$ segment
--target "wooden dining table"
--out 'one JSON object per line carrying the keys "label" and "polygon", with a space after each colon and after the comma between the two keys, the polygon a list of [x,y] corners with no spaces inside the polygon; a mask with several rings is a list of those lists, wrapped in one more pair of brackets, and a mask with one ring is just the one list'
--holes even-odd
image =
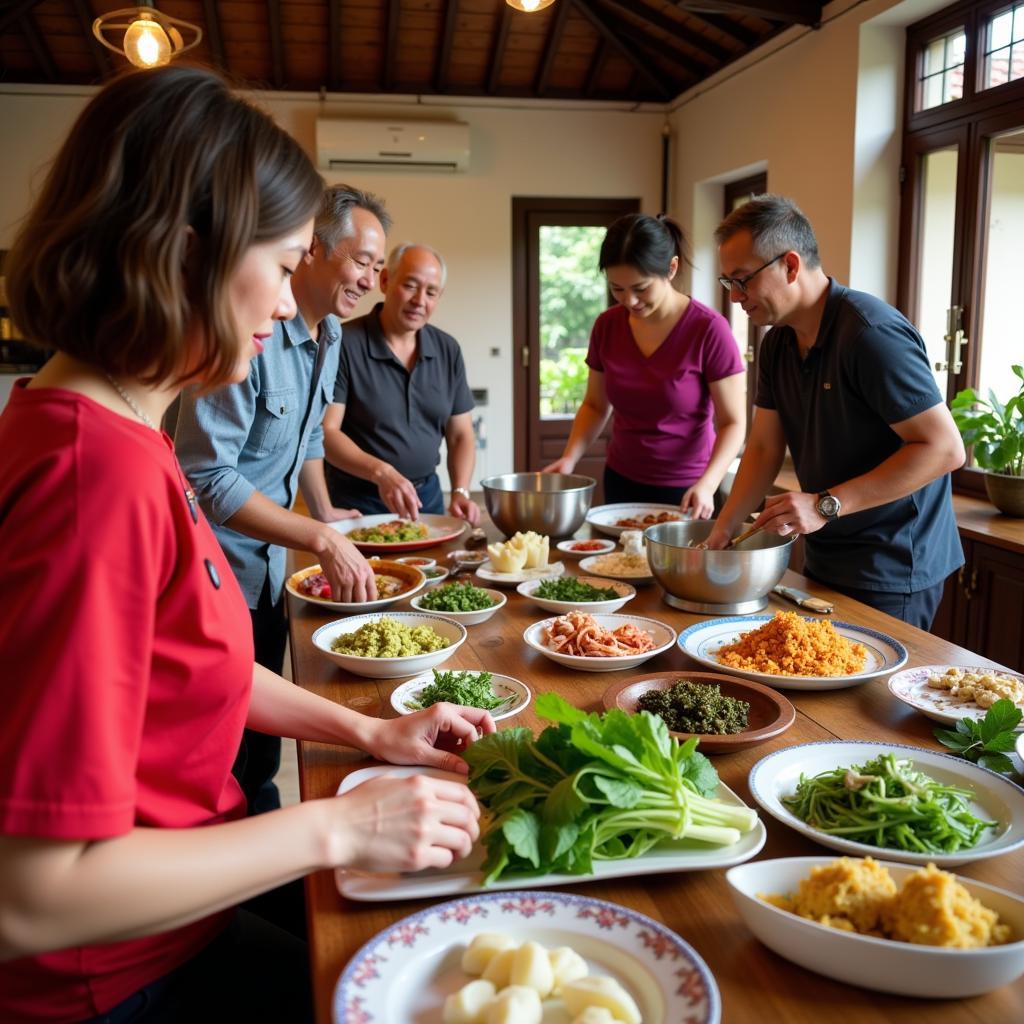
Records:
{"label": "wooden dining table", "polygon": [[[876,1024],[893,1021],[935,1024],[1005,1024],[1024,1020],[1024,980],[982,996],[961,1000],[930,1000],[900,997],[844,984],[795,965],[767,949],[744,926],[733,904],[723,869],[579,882],[574,891],[623,905],[663,923],[690,943],[709,965],[721,992],[723,1022]],[[710,757],[723,782],[753,807],[747,780],[752,766],[768,753],[798,744],[837,739],[891,742],[943,750],[932,734],[937,723],[892,696],[883,677],[839,690],[784,691],[797,710],[796,721],[785,733],[754,748]],[[468,627],[468,639],[444,666],[506,674],[525,682],[535,694],[553,691],[586,711],[603,711],[602,695],[609,686],[633,675],[702,670],[676,646],[631,671],[581,672],[558,665],[527,646],[522,635],[529,625],[549,615],[512,589],[506,606],[486,622]],[[318,1024],[332,1022],[332,992],[345,965],[367,940],[407,915],[439,901],[354,902],[339,895],[333,872],[321,871],[306,880],[311,967]],[[313,648],[311,633],[338,614],[288,595],[293,681],[309,690],[370,716],[393,717],[389,694],[403,680],[378,680],[347,674]],[[909,651],[909,664],[984,665],[987,660],[788,571],[783,581],[834,603],[833,618],[878,630],[902,642]],[[347,773],[375,763],[359,752],[321,743],[298,743],[300,793],[303,800],[329,797]],[[1019,893],[1024,889],[1024,852],[1019,850],[956,868],[961,875]],[[652,583],[637,586],[637,596],[621,611],[657,619],[679,632],[708,617],[680,611],[664,602],[661,588]],[[757,859],[830,855],[831,851],[762,813],[768,838]],[[532,705],[502,725],[544,727]],[[772,594],[767,612],[795,607]],[[314,563],[314,557],[292,554],[294,569]],[[419,553],[442,560],[451,544]],[[567,572],[578,573],[578,562],[566,560]],[[393,610],[410,610],[407,602],[393,606]]]}

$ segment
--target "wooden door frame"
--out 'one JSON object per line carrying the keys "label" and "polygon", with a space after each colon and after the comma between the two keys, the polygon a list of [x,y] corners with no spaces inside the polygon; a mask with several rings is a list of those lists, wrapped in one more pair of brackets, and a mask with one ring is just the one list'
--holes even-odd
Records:
{"label": "wooden door frame", "polygon": [[531,453],[529,449],[530,423],[540,418],[539,389],[536,378],[530,371],[540,357],[539,339],[534,326],[539,322],[538,279],[529,272],[535,241],[532,225],[537,215],[548,215],[553,218],[575,218],[568,223],[587,223],[579,219],[586,215],[596,215],[598,223],[609,222],[624,214],[640,211],[640,199],[635,197],[611,198],[521,197],[512,196],[513,344],[513,430],[515,471],[527,471],[530,467]]}

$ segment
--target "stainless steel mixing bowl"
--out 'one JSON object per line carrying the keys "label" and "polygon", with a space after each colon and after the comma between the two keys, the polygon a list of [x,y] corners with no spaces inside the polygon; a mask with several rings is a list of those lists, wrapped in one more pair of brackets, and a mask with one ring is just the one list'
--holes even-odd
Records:
{"label": "stainless steel mixing bowl", "polygon": [[572,474],[545,474],[534,472],[504,474],[481,480],[487,510],[495,525],[507,535],[531,530],[554,538],[570,536],[582,523],[589,509],[596,482],[593,478]]}
{"label": "stainless steel mixing bowl", "polygon": [[716,551],[688,547],[689,542],[700,543],[711,533],[715,519],[661,523],[644,531],[649,562],[654,576],[665,592],[665,602],[682,609],[703,614],[748,614],[766,606],[768,593],[781,579],[787,567],[794,538],[773,534],[759,533],[745,541],[737,549]]}

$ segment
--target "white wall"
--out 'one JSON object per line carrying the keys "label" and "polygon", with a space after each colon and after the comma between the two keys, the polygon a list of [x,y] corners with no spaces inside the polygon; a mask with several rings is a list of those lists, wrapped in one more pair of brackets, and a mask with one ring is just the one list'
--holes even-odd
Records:
{"label": "white wall", "polygon": [[[513,195],[639,197],[644,210],[658,209],[662,113],[603,104],[500,104],[470,101],[444,105],[377,97],[328,97],[323,103],[313,94],[261,94],[258,99],[313,157],[316,116],[454,117],[471,124],[471,170],[462,174],[393,171],[328,173],[331,181],[348,181],[383,195],[395,221],[390,241],[421,240],[441,250],[449,264],[449,282],[433,321],[456,336],[463,346],[471,386],[489,389],[488,448],[476,475],[508,471],[513,467],[511,375],[513,370],[512,303],[511,199]],[[49,161],[89,94],[90,90],[0,86],[0,138],[17,141],[5,151],[3,185],[0,191],[0,248],[10,246],[16,222],[27,209],[40,166]],[[359,313],[371,307],[369,296]]]}

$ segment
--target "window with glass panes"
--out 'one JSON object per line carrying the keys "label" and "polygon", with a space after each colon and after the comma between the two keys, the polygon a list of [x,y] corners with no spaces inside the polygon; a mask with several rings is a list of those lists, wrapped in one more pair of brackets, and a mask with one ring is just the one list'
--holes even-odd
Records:
{"label": "window with glass panes", "polygon": [[998,13],[989,20],[985,30],[983,56],[982,89],[993,88],[1024,77],[1024,3],[1020,3]]}
{"label": "window with glass panes", "polygon": [[966,36],[961,28],[934,40],[925,47],[921,56],[917,110],[927,110],[962,98],[964,93],[964,71],[966,44]]}

